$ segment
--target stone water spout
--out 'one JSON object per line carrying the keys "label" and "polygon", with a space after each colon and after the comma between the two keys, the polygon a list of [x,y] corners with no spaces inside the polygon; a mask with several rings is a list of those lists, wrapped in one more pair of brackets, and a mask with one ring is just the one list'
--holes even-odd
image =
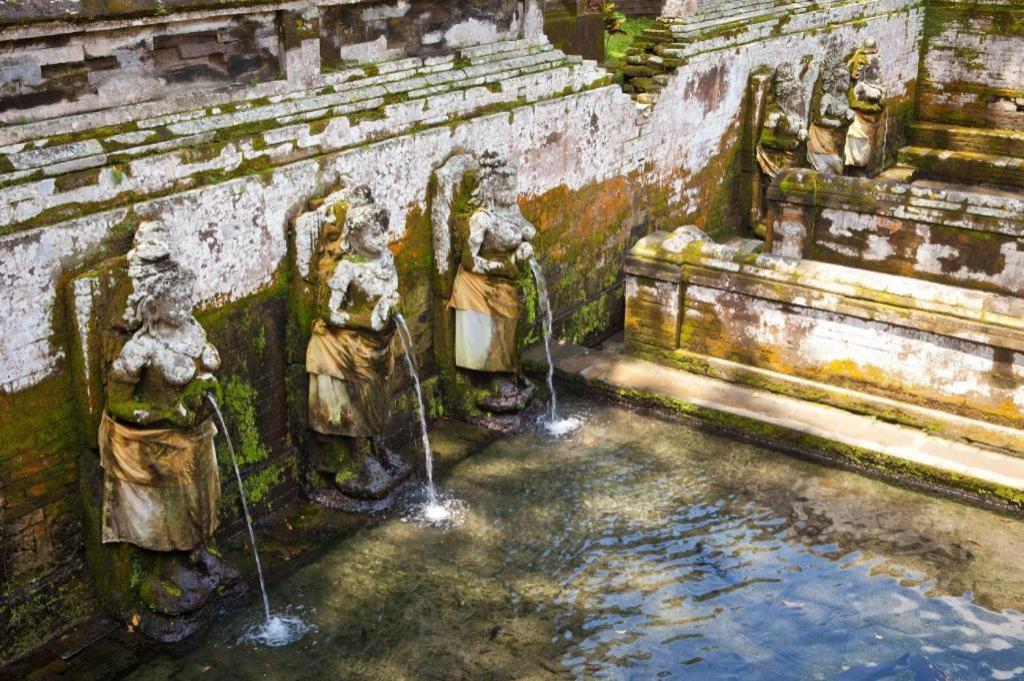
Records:
{"label": "stone water spout", "polygon": [[361,185],[348,194],[334,193],[318,210],[322,219],[319,249],[315,264],[317,269],[316,313],[304,359],[309,382],[309,427],[313,431],[311,461],[314,476],[312,496],[325,505],[348,510],[373,511],[389,506],[399,483],[406,479],[411,469],[385,443],[392,408],[391,381],[394,374],[394,307],[398,300],[398,277],[393,257],[388,248],[388,214],[375,202],[369,188]]}
{"label": "stone water spout", "polygon": [[845,158],[848,174],[869,175],[882,160],[879,154],[884,152],[884,139],[879,141],[879,128],[883,126],[884,111],[886,102],[886,91],[881,81],[881,70],[877,42],[869,38],[856,50],[847,65],[850,73],[851,85],[848,92],[849,105],[855,111],[855,117],[846,137]]}
{"label": "stone water spout", "polygon": [[217,600],[217,596],[245,589],[236,570],[220,559],[214,547],[220,480],[214,446],[215,427],[204,394],[219,390],[213,372],[220,367],[220,357],[192,313],[193,275],[172,257],[167,234],[159,221],[140,224],[126,262],[131,291],[125,303],[124,322],[134,332],[111,362],[107,377],[106,401],[99,432],[100,463],[103,473],[101,524],[101,542],[118,550],[96,561],[111,609],[148,635],[162,641],[176,641],[194,632],[204,619],[204,607]]}
{"label": "stone water spout", "polygon": [[[449,402],[468,412],[462,415],[502,431],[516,428],[536,389],[520,372],[520,356],[525,335],[522,278],[530,275],[527,266],[533,254],[532,240],[537,229],[523,216],[517,202],[517,170],[506,159],[491,151],[477,158],[468,155],[456,156],[437,172],[432,215],[435,251],[439,272],[438,298],[443,301],[438,358],[440,368],[452,367],[445,386]],[[464,189],[466,175],[474,177],[476,187],[464,200],[468,210],[460,215],[453,210],[457,192]]]}
{"label": "stone water spout", "polygon": [[810,165],[821,173],[837,175],[842,175],[844,171],[846,137],[848,128],[856,115],[849,104],[848,94],[851,84],[850,72],[844,63],[830,63],[823,66],[816,86],[812,111],[813,119],[808,130],[808,160]]}

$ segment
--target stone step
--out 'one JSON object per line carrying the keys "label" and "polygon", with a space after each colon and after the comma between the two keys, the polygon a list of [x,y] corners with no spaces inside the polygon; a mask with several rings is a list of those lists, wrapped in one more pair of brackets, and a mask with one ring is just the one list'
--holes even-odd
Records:
{"label": "stone step", "polygon": [[1020,189],[1024,189],[1024,158],[1007,156],[913,146],[908,146],[900,149],[898,156],[899,163],[909,165],[918,169],[920,176],[924,178],[964,184],[975,183]]}
{"label": "stone step", "polygon": [[915,178],[918,172],[917,167],[901,164],[897,164],[883,170],[878,176],[879,179],[895,182],[906,183],[912,182]]}
{"label": "stone step", "polygon": [[915,121],[908,128],[908,140],[913,146],[948,150],[1017,157],[1024,157],[1024,131],[1002,130],[970,127]]}
{"label": "stone step", "polygon": [[[551,355],[558,376],[615,394],[628,394],[635,399],[720,424],[728,430],[734,428],[749,436],[767,438],[773,445],[787,448],[793,442],[804,446],[812,438],[839,463],[853,463],[858,456],[852,452],[870,452],[892,462],[897,470],[901,462],[933,470],[936,481],[967,478],[983,482],[986,488],[1007,488],[1024,491],[1024,438],[1019,430],[948,414],[860,394],[866,401],[877,400],[877,409],[895,406],[915,414],[930,430],[924,430],[822,404],[656,364],[614,351],[591,349],[566,343],[553,346]],[[532,369],[547,368],[543,350],[535,344],[523,357]],[[934,433],[966,434],[961,439],[945,438]],[[833,390],[833,385],[815,384],[824,391]],[[884,474],[891,466],[881,466],[875,469]]]}
{"label": "stone step", "polygon": [[492,61],[456,70],[419,72],[414,70],[395,72],[406,76],[383,83],[376,78],[349,82],[340,87],[301,91],[272,101],[256,104],[244,101],[233,107],[216,107],[140,120],[133,131],[100,135],[64,144],[46,145],[46,138],[24,146],[24,150],[7,154],[7,162],[18,172],[0,176],[0,181],[9,183],[28,176],[35,170],[44,169],[47,177],[101,165],[115,152],[122,159],[171,149],[195,143],[194,135],[221,132],[242,126],[256,126],[274,119],[286,123],[371,110],[399,100],[426,97],[448,91],[460,91],[478,87],[497,89],[515,77],[580,63],[567,60],[557,51],[545,50],[532,54],[519,55],[504,61]]}
{"label": "stone step", "polygon": [[526,40],[513,40],[464,48],[455,53],[432,57],[412,57],[383,62],[354,65],[340,70],[322,73],[316,86],[306,91],[283,79],[240,88],[236,85],[134,104],[114,109],[107,109],[0,128],[0,154],[7,153],[17,145],[57,135],[82,135],[95,128],[122,127],[141,120],[168,115],[174,116],[206,108],[229,105],[234,108],[243,108],[268,100],[276,102],[305,97],[329,87],[339,88],[357,85],[381,84],[407,78],[412,71],[423,73],[460,69],[516,58],[554,49],[551,45],[532,43]]}
{"label": "stone step", "polygon": [[[250,119],[225,118],[226,128],[190,127],[204,119],[190,119],[173,124],[179,135],[170,131],[171,125],[136,132],[157,132],[156,143],[138,143],[126,139],[124,148],[56,162],[48,167],[14,172],[0,178],[0,230],[19,229],[42,224],[49,224],[167,192],[180,191],[258,171],[269,164],[282,165],[408,133],[412,129],[451,124],[464,119],[495,113],[608,85],[611,81],[609,74],[591,62],[560,56],[557,60],[543,61],[515,69],[497,70],[485,80],[493,86],[460,84],[439,93],[388,99],[386,87],[373,86],[369,98],[286,115],[268,106],[249,109]],[[63,153],[87,153],[93,140],[85,140],[78,146]],[[275,112],[275,116],[260,118],[261,108]],[[416,83],[430,89],[429,77]]]}

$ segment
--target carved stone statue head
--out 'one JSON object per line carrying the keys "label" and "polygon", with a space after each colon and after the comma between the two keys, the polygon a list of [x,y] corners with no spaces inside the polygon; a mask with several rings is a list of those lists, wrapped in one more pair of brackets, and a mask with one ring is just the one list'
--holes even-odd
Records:
{"label": "carved stone statue head", "polygon": [[376,203],[368,186],[362,185],[353,189],[348,201],[348,208],[344,230],[344,240],[347,245],[347,250],[371,257],[378,256],[387,250],[389,242],[388,230],[389,226],[389,217],[387,211]]}
{"label": "carved stone statue head", "polygon": [[194,276],[191,272],[183,268],[171,257],[167,234],[161,222],[148,221],[140,224],[135,234],[133,247],[128,254],[128,273],[133,285],[133,290],[128,299],[125,320],[132,329],[144,325],[151,334],[162,324],[174,327],[185,326],[193,320],[192,299]]}
{"label": "carved stone statue head", "polygon": [[479,160],[478,186],[473,198],[482,205],[497,206],[510,206],[516,204],[518,196],[517,191],[517,170],[505,158],[494,152],[485,152]]}
{"label": "carved stone statue head", "polygon": [[849,71],[842,63],[829,63],[822,69],[823,85],[823,93],[830,94],[839,97],[845,97],[851,85],[851,79]]}
{"label": "carved stone statue head", "polygon": [[867,59],[863,66],[859,71],[858,80],[868,83],[876,83],[881,80],[880,61],[876,50],[867,55]]}
{"label": "carved stone statue head", "polygon": [[803,95],[800,82],[794,75],[793,67],[789,63],[785,63],[776,68],[774,76],[774,91],[776,102],[784,111],[798,115],[803,115]]}
{"label": "carved stone statue head", "polygon": [[849,68],[850,77],[854,80],[863,80],[874,82],[880,80],[879,58],[877,42],[872,38],[866,38],[855,52],[853,57],[850,61]]}

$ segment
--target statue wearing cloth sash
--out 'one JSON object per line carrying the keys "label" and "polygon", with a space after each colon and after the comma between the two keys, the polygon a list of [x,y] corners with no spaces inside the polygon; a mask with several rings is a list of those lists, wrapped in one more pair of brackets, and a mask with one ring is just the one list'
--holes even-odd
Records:
{"label": "statue wearing cloth sash", "polygon": [[387,505],[388,495],[411,469],[383,443],[390,420],[392,399],[391,388],[395,364],[393,346],[396,327],[391,311],[398,300],[398,277],[393,257],[388,248],[388,214],[375,203],[368,187],[355,188],[345,204],[345,210],[328,212],[319,266],[318,308],[321,316],[314,321],[306,355],[306,370],[309,375],[309,426],[317,435],[316,472],[331,479],[336,489],[315,491],[314,498],[326,505],[354,510],[373,510]]}
{"label": "statue wearing cloth sash", "polygon": [[519,273],[519,263],[528,261],[533,255],[531,241],[536,234],[535,228],[522,214],[517,204],[516,169],[496,154],[485,154],[480,161],[479,184],[473,198],[477,206],[469,220],[469,233],[459,270],[456,276],[450,306],[456,310],[456,365],[462,368],[487,372],[514,372],[520,369],[516,338],[518,321],[523,312],[521,296],[516,280]]}
{"label": "statue wearing cloth sash", "polygon": [[201,609],[220,594],[242,587],[237,571],[220,559],[214,547],[220,479],[214,444],[216,431],[206,393],[218,390],[213,373],[220,366],[219,354],[192,313],[193,276],[171,257],[168,237],[160,222],[142,222],[127,258],[131,289],[123,319],[135,331],[108,368],[105,406],[98,438],[102,479],[101,543],[117,546],[119,553],[105,555],[98,569],[109,575],[102,582],[116,585],[126,564],[139,573],[110,593],[111,610],[140,627],[148,636],[172,642],[192,633],[202,622]]}

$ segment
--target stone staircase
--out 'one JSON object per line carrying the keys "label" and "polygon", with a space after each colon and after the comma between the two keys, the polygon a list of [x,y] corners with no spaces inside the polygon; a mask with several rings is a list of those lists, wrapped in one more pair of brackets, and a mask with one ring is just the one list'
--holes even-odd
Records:
{"label": "stone staircase", "polygon": [[0,149],[0,234],[136,201],[141,197],[167,194],[433,126],[454,125],[468,118],[506,110],[611,84],[610,75],[593,62],[567,55],[551,47],[521,40],[488,44],[437,57],[413,58],[363,65],[323,75],[316,88],[225,101],[224,93],[210,93],[208,107],[152,113],[152,106],[126,107],[100,119],[92,115],[5,128]]}
{"label": "stone staircase", "polygon": [[1020,190],[1024,189],[1024,131],[977,128],[929,122],[915,122],[908,127],[908,145],[899,150],[899,162],[916,168],[921,178],[972,184],[987,184]]}
{"label": "stone staircase", "polygon": [[792,32],[819,30],[825,12],[830,23],[852,23],[888,12],[887,0],[758,0],[752,1],[730,0],[704,9],[684,18],[662,18],[635,40],[627,51],[626,64],[622,69],[625,76],[624,88],[640,103],[651,103],[667,84],[672,73],[694,56],[705,52],[726,49],[750,42],[767,40]]}

